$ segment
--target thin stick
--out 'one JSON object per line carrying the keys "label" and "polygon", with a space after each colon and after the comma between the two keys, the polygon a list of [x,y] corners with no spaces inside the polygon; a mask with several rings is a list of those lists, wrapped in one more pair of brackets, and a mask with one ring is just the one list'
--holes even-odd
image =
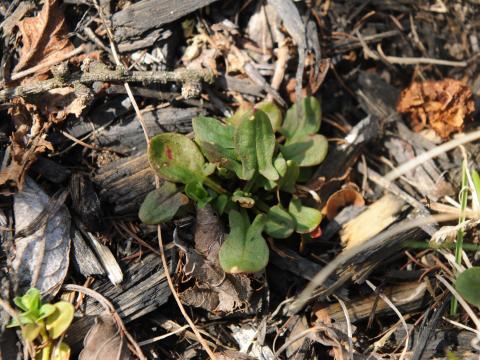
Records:
{"label": "thin stick", "polygon": [[164,339],[181,332],[189,328],[189,325],[185,325],[173,331],[163,335],[159,336],[143,341],[139,342],[140,347],[141,346],[145,346],[156,342]]}
{"label": "thin stick", "polygon": [[347,332],[349,348],[349,356],[350,360],[354,360],[353,347],[353,339],[352,341],[353,335],[352,328],[350,318],[347,307],[346,306],[344,302],[340,298],[335,295],[334,296],[339,303],[345,316],[346,323],[347,327]]}
{"label": "thin stick", "polygon": [[404,163],[384,176],[385,180],[392,181],[403,175],[416,167],[429,160],[453,149],[461,145],[480,139],[480,130],[477,130],[468,134],[464,134],[456,138],[441,145],[437,146],[430,150]]}
{"label": "thin stick", "polygon": [[318,272],[302,292],[298,296],[296,300],[290,305],[289,310],[290,313],[296,313],[301,310],[317,287],[321,286],[327,279],[340,265],[353,258],[359,253],[379,245],[388,239],[403,232],[417,227],[435,222],[448,221],[458,219],[458,213],[456,214],[444,214],[432,215],[427,218],[419,218],[406,223],[401,223],[370,239],[358,245],[344,251],[326,265],[322,270]]}
{"label": "thin stick", "polygon": [[[402,314],[389,298],[380,292],[378,294],[381,299],[396,313],[400,320],[406,332],[405,341],[405,346],[400,356],[400,360],[401,360],[405,359],[406,353],[408,349],[409,345],[409,341],[410,333],[406,322]],[[369,280],[366,280],[367,285],[375,292],[376,288]]]}
{"label": "thin stick", "polygon": [[98,301],[104,308],[106,310],[112,315],[121,331],[123,332],[137,353],[136,355],[142,360],[147,360],[140,347],[131,334],[127,330],[121,318],[116,311],[112,303],[100,294],[94,290],[78,285],[72,284],[63,285],[63,288],[68,291],[73,291],[82,293],[91,297]]}
{"label": "thin stick", "polygon": [[41,70],[45,70],[49,68],[81,53],[87,48],[83,43],[82,45],[75,49],[65,54],[58,58],[53,59],[44,63],[37,65],[25,70],[12,74],[11,79],[12,81],[20,79],[24,77],[35,73]]}
{"label": "thin stick", "polygon": [[[215,360],[216,359],[215,355],[196,327],[195,325],[188,315],[180,300],[176,291],[168,269],[168,265],[166,259],[160,225],[157,225],[157,231],[162,263],[169,287],[182,314],[196,336],[199,342],[205,350],[211,359]],[[148,148],[150,145],[150,140],[148,134],[146,125],[142,114],[135,100],[132,92],[128,83],[126,81],[124,85],[127,93],[131,101],[136,113],[143,130],[146,142]],[[101,9],[98,5],[97,1],[95,0],[95,5],[100,15],[108,35],[113,56],[117,65],[121,65],[113,40],[113,35],[109,27],[106,22]],[[158,178],[156,175],[156,188],[158,188],[160,183]]]}
{"label": "thin stick", "polygon": [[436,274],[436,278],[441,281],[446,288],[451,292],[470,317],[471,319],[474,323],[478,331],[479,329],[480,331],[480,321],[476,315],[475,314],[475,313],[469,305],[453,287],[446,279],[441,276],[442,275]]}
{"label": "thin stick", "polygon": [[[191,319],[187,313],[177,293],[172,280],[169,272],[165,254],[163,240],[161,231],[161,227],[159,224],[157,227],[157,233],[162,263],[167,281],[178,307],[185,319],[188,323],[196,336],[199,342],[212,360],[216,360],[216,356],[210,348],[208,344],[204,339]],[[159,179],[156,175],[156,187],[159,188]]]}

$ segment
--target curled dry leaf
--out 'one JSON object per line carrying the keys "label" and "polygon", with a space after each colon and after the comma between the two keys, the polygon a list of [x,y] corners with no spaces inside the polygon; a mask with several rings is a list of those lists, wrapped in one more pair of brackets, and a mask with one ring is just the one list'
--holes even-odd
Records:
{"label": "curled dry leaf", "polygon": [[65,37],[68,32],[65,22],[61,1],[57,0],[46,0],[41,11],[37,16],[26,18],[19,22],[18,26],[20,30],[23,45],[21,51],[19,61],[15,67],[13,72],[17,72],[30,66],[37,65],[60,58],[66,53],[72,51],[74,48],[70,41]]}
{"label": "curled dry leaf", "polygon": [[440,81],[427,81],[414,83],[402,92],[397,107],[397,112],[410,114],[411,124],[414,131],[419,131],[429,125],[441,138],[446,138],[453,133],[461,131],[464,125],[464,121],[475,111],[475,105],[471,90],[461,82],[453,79],[445,79]]}
{"label": "curled dry leaf", "polygon": [[0,185],[2,188],[1,193],[5,194],[9,194],[17,189],[22,189],[26,173],[36,160],[38,155],[48,150],[53,150],[52,144],[45,139],[45,134],[46,126],[42,126],[42,122],[36,113],[36,109],[31,104],[26,104],[20,99],[15,99],[12,103],[13,105],[10,110],[10,114],[16,126],[16,131],[12,134],[10,148],[11,160],[7,167],[0,172]]}
{"label": "curled dry leaf", "polygon": [[337,191],[330,196],[326,204],[325,209],[326,215],[329,220],[333,220],[338,213],[341,209],[347,206],[352,205],[360,207],[366,204],[362,196],[358,191],[351,187],[347,187]]}
{"label": "curled dry leaf", "polygon": [[50,119],[56,122],[62,122],[70,113],[78,117],[79,117],[84,109],[90,104],[93,99],[93,94],[89,88],[83,85],[79,85],[75,87],[64,87],[50,90],[40,96],[37,103],[44,106],[44,111],[48,114]]}
{"label": "curled dry leaf", "polygon": [[[20,290],[35,287],[43,293],[54,294],[60,288],[67,273],[69,264],[70,238],[70,231],[71,219],[68,210],[63,206],[56,207],[57,211],[49,214],[49,209],[55,208],[51,205],[49,196],[31,179],[27,177],[23,191],[14,195],[14,207],[16,238],[15,242],[16,250],[15,258],[13,262],[13,268],[19,282]],[[47,215],[46,223],[29,232],[30,226],[38,224]],[[26,235],[21,237],[19,235],[22,231],[26,231]],[[41,213],[42,219],[38,218]]]}
{"label": "curled dry leaf", "polygon": [[237,310],[249,301],[252,294],[250,280],[247,275],[239,274],[226,274],[219,265],[218,255],[225,233],[219,218],[215,215],[212,206],[208,205],[201,209],[197,209],[197,222],[195,234],[195,249],[186,248],[186,263],[183,270],[185,276],[189,279],[195,279],[195,284],[180,294],[182,301],[192,306],[200,307],[213,312],[226,313],[230,313]]}
{"label": "curled dry leaf", "polygon": [[94,324],[85,337],[84,342],[84,347],[79,356],[79,360],[122,360],[131,359],[131,355],[129,351],[124,337],[120,333],[116,324],[111,314],[105,312],[97,317]]}

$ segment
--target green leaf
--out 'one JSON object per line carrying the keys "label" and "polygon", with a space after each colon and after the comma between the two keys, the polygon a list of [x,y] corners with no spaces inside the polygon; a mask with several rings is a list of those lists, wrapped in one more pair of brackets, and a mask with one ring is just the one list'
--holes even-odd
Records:
{"label": "green leaf", "polygon": [[295,185],[299,176],[300,170],[298,166],[294,161],[290,160],[286,161],[281,153],[279,156],[274,160],[274,165],[280,175],[280,178],[278,182],[278,186],[282,191],[293,193],[295,190]]}
{"label": "green leaf", "polygon": [[39,312],[39,316],[38,320],[41,320],[46,318],[55,312],[56,310],[55,306],[52,305],[47,303],[42,305]]}
{"label": "green leaf", "polygon": [[253,114],[253,107],[250,103],[244,102],[240,104],[240,105],[236,112],[229,118],[227,119],[228,123],[237,126],[242,120],[246,118],[250,118]]}
{"label": "green leaf", "polygon": [[267,101],[262,102],[255,105],[255,109],[258,109],[264,112],[268,117],[270,121],[272,128],[274,132],[278,131],[281,128],[282,124],[282,113],[280,109],[275,103]]}
{"label": "green leaf", "polygon": [[288,143],[281,148],[281,152],[285,158],[285,159],[293,161],[301,167],[306,167],[320,164],[326,157],[328,149],[328,141],[323,135],[315,134],[306,136],[293,142]]}
{"label": "green leaf", "polygon": [[226,208],[229,201],[229,197],[228,196],[224,194],[221,194],[215,198],[213,204],[218,214],[221,215],[223,214]]}
{"label": "green leaf", "polygon": [[205,142],[217,145],[225,149],[234,149],[234,127],[229,124],[224,124],[214,118],[206,117],[197,117],[192,120],[192,124],[195,135],[195,142]]}
{"label": "green leaf", "polygon": [[189,183],[185,186],[185,192],[187,196],[196,202],[198,207],[202,208],[214,198],[203,186],[203,183],[198,181],[194,181]]}
{"label": "green leaf", "polygon": [[242,170],[240,174],[236,174],[243,180],[251,180],[257,169],[256,151],[255,120],[255,116],[242,118],[235,130],[234,137],[235,147],[236,153],[241,162]]}
{"label": "green leaf", "polygon": [[320,128],[321,120],[321,107],[319,101],[315,98],[310,96],[302,99],[300,105],[301,107],[300,118],[298,118],[297,108],[297,104],[293,105],[287,112],[284,121],[283,125],[280,131],[287,139],[287,143],[296,139],[305,137],[307,135],[311,135],[317,133]]}
{"label": "green leaf", "polygon": [[152,167],[160,177],[166,180],[174,182],[178,182],[186,184],[195,179],[201,180],[205,177],[204,170],[205,159],[195,143],[184,135],[175,133],[162,133],[152,138],[150,142],[150,146],[148,150],[148,158]]}
{"label": "green leaf", "polygon": [[41,294],[39,290],[35,288],[30,288],[23,296],[14,298],[14,303],[21,309],[25,311],[34,311],[36,314],[39,310],[41,305]]}
{"label": "green leaf", "polygon": [[261,174],[268,179],[274,181],[278,179],[278,174],[272,163],[273,156],[275,149],[275,136],[267,115],[260,110],[256,110],[253,116],[249,118],[243,118],[236,128],[234,135],[235,149],[238,157],[241,161],[242,165],[242,171],[239,177],[244,180],[250,180],[258,169]]}
{"label": "green leaf", "polygon": [[223,148],[218,145],[206,142],[198,141],[197,142],[206,158],[212,163],[221,168],[224,168],[234,172],[239,178],[242,172],[242,167],[240,163],[237,159],[235,152],[232,150]]}
{"label": "green leaf", "polygon": [[51,356],[51,360],[66,360],[71,358],[70,356],[71,352],[70,347],[65,343],[63,342],[55,346]]}
{"label": "green leaf", "polygon": [[231,200],[236,203],[237,203],[243,208],[253,208],[255,204],[255,200],[251,197],[251,193],[245,192],[240,190],[236,190],[232,195]]}
{"label": "green leaf", "polygon": [[164,181],[159,188],[152,191],[145,198],[139,210],[138,216],[141,221],[146,224],[160,224],[172,219],[180,208],[180,207],[185,205],[189,202],[186,196],[179,192],[176,185],[168,181]]}
{"label": "green leaf", "polygon": [[36,324],[29,324],[22,326],[22,334],[24,338],[31,342],[35,340],[39,335],[41,330],[41,326]]}
{"label": "green leaf", "polygon": [[459,274],[455,282],[456,289],[464,299],[475,306],[480,307],[480,267],[473,267],[466,270]]}
{"label": "green leaf", "polygon": [[473,182],[476,194],[477,194],[478,200],[480,203],[480,176],[478,172],[474,169],[472,169],[471,174],[472,178],[472,182]]}
{"label": "green leaf", "polygon": [[46,319],[46,328],[48,332],[51,339],[56,339],[62,335],[66,331],[70,325],[73,319],[74,315],[74,308],[72,304],[65,301],[61,301],[54,304],[56,311]]}
{"label": "green leaf", "polygon": [[266,242],[261,233],[265,224],[265,216],[261,214],[256,217],[251,226],[249,223],[248,216],[245,211],[240,212],[232,209],[229,213],[230,232],[223,243],[219,252],[219,262],[224,271],[228,273],[253,273],[258,272],[264,269],[268,263],[269,255],[269,250]]}
{"label": "green leaf", "polygon": [[296,222],[296,226],[295,230],[299,233],[308,233],[314,230],[320,223],[322,219],[322,215],[320,211],[316,209],[309,207],[303,205],[299,198],[293,198],[292,199],[289,205],[288,211],[292,215]]}
{"label": "green leaf", "polygon": [[257,163],[259,172],[265,177],[270,180],[275,181],[279,179],[279,176],[272,163],[273,156],[275,149],[276,139],[270,121],[265,113],[258,109],[255,113],[255,120],[256,151]]}
{"label": "green leaf", "polygon": [[279,205],[271,207],[269,211],[266,216],[265,231],[266,233],[274,238],[280,239],[284,239],[290,236],[294,231],[296,226],[295,219],[284,209]]}

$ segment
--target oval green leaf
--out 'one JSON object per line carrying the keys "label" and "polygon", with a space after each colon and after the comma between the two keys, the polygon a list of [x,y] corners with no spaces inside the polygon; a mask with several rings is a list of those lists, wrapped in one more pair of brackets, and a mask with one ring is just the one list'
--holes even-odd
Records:
{"label": "oval green leaf", "polygon": [[317,133],[320,128],[321,122],[321,107],[319,101],[314,97],[310,96],[302,99],[300,103],[300,118],[297,109],[298,104],[294,104],[286,113],[283,125],[280,131],[287,138],[287,142],[292,141],[295,139],[302,138],[307,135],[311,135]]}
{"label": "oval green leaf", "polygon": [[148,158],[152,168],[162,178],[169,181],[186,184],[195,179],[202,180],[205,176],[203,172],[205,161],[203,156],[195,143],[184,135],[175,133],[163,133],[152,137],[148,151]]}
{"label": "oval green leaf", "polygon": [[225,149],[234,149],[234,127],[229,124],[224,124],[214,118],[206,117],[197,117],[192,120],[192,125],[195,135],[195,140],[198,144],[199,141],[217,145]]}
{"label": "oval green leaf", "polygon": [[270,121],[265,113],[259,109],[255,113],[255,120],[256,152],[257,162],[259,173],[271,181],[275,181],[279,179],[279,176],[272,162],[275,149],[276,139]]}
{"label": "oval green leaf", "polygon": [[288,211],[292,215],[296,222],[296,226],[295,231],[302,234],[309,233],[315,229],[320,223],[322,219],[322,215],[320,211],[316,209],[309,207],[303,205],[299,198],[293,198],[292,199],[289,205]]}
{"label": "oval green leaf", "polygon": [[316,134],[312,135],[309,135],[294,142],[289,143],[282,147],[281,151],[285,159],[294,161],[298,166],[303,167],[314,166],[322,163],[326,156],[328,151],[328,141],[323,135]]}
{"label": "oval green leaf", "polygon": [[480,307],[480,267],[472,267],[462,272],[456,279],[455,284],[456,289],[464,299],[475,306]]}
{"label": "oval green leaf", "polygon": [[54,304],[56,311],[46,319],[46,328],[49,334],[50,338],[55,339],[59,337],[67,330],[71,323],[73,319],[74,315],[74,308],[72,304],[65,301],[61,301]]}
{"label": "oval green leaf", "polygon": [[255,128],[256,130],[255,121],[255,116],[243,117],[235,129],[234,137],[235,149],[237,155],[241,162],[242,170],[239,176],[242,180],[251,180],[257,169],[256,148],[255,141],[256,143]]}
{"label": "oval green leaf", "polygon": [[159,188],[152,191],[147,195],[140,208],[138,214],[139,218],[143,223],[153,225],[163,223],[172,219],[180,208],[180,207],[185,205],[189,202],[187,197],[181,193],[179,191],[176,185],[168,181],[164,181]]}
{"label": "oval green leaf", "polygon": [[253,273],[258,272],[264,269],[268,263],[269,255],[269,249],[267,244],[261,233],[265,224],[265,219],[264,215],[258,215],[250,226],[248,216],[244,211],[240,212],[232,209],[229,213],[230,233],[226,238],[219,251],[219,262],[224,271],[228,273]]}
{"label": "oval green leaf", "polygon": [[282,124],[282,113],[280,109],[275,103],[267,101],[265,101],[255,105],[255,109],[258,109],[264,112],[268,117],[270,121],[272,128],[274,132],[278,131],[281,128]]}
{"label": "oval green leaf", "polygon": [[274,238],[280,239],[284,239],[290,236],[294,231],[296,226],[295,219],[284,209],[279,205],[271,207],[269,211],[266,216],[265,231],[266,233]]}

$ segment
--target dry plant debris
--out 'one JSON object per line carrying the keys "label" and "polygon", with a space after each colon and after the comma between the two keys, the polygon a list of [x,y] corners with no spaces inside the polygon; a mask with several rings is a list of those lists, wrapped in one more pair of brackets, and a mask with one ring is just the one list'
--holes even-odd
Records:
{"label": "dry plant debris", "polygon": [[[480,208],[480,146],[464,139],[480,139],[479,125],[474,116],[476,96],[480,93],[480,28],[475,20],[480,12],[478,1],[376,1],[228,0],[26,1],[10,0],[0,6],[0,64],[0,329],[0,358],[60,359],[47,353],[82,359],[276,359],[478,359],[480,321],[478,285],[480,281],[478,215]],[[49,337],[36,332],[56,320],[51,304],[68,303],[68,325]],[[13,324],[24,325],[23,331],[3,330],[13,316]],[[421,164],[397,177],[398,171],[421,159]]]}
{"label": "dry plant debris", "polygon": [[61,55],[74,49],[73,46],[66,36],[68,32],[65,22],[61,1],[57,0],[46,0],[41,11],[37,16],[25,19],[19,22],[18,26],[21,34],[21,40],[23,45],[21,51],[20,58],[14,70],[16,72],[33,65],[39,65],[61,57]]}
{"label": "dry plant debris", "polygon": [[445,79],[438,81],[434,81],[414,82],[408,89],[403,90],[396,109],[401,113],[409,113],[411,122],[412,129],[417,132],[427,127],[431,127],[441,138],[447,138],[452,134],[463,130],[465,121],[468,120],[475,110],[475,103],[473,99],[472,91],[463,83],[457,80],[451,79]]}

